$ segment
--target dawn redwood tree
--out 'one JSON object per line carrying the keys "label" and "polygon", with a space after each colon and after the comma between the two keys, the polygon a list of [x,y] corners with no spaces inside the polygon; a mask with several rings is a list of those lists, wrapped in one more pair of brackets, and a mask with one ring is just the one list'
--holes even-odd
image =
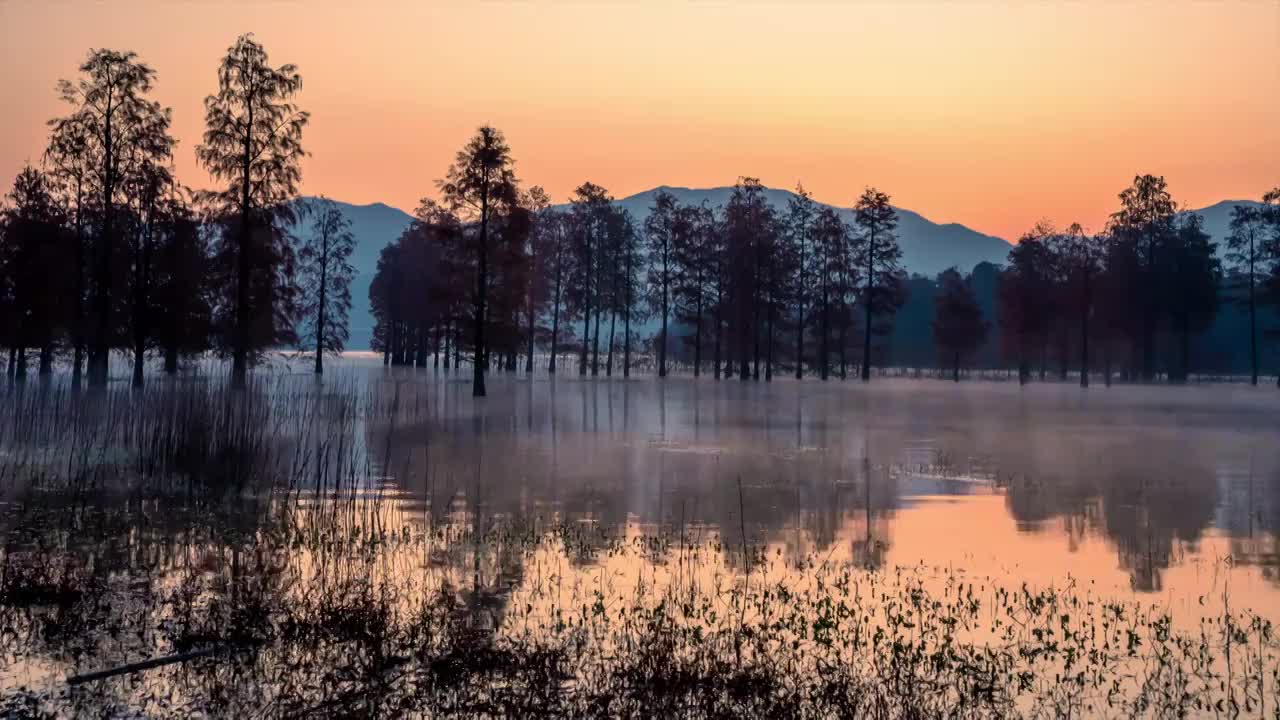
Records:
{"label": "dawn redwood tree", "polygon": [[1230,224],[1230,232],[1226,239],[1226,260],[1231,264],[1245,291],[1244,301],[1247,306],[1249,319],[1249,345],[1251,384],[1257,386],[1259,376],[1257,310],[1259,285],[1265,285],[1268,260],[1266,252],[1267,246],[1268,219],[1266,209],[1237,205],[1233,209]]}
{"label": "dawn redwood tree", "polygon": [[844,279],[848,274],[851,257],[851,232],[848,226],[833,208],[825,207],[816,210],[812,228],[813,254],[812,270],[815,295],[814,299],[818,331],[817,369],[820,379],[826,380],[830,378],[831,331],[834,310],[844,292]]}
{"label": "dawn redwood tree", "polygon": [[54,348],[70,319],[72,285],[63,269],[72,256],[69,233],[65,225],[66,219],[46,174],[28,166],[19,173],[7,198],[8,206],[0,216],[0,277],[3,281],[4,335],[10,350],[12,377],[21,382],[26,374],[28,349],[39,350],[39,374],[44,378],[51,374]]}
{"label": "dawn redwood tree", "polygon": [[1119,239],[1134,246],[1140,264],[1141,296],[1141,338],[1142,378],[1150,382],[1155,377],[1155,340],[1159,309],[1159,290],[1156,275],[1160,249],[1173,232],[1176,207],[1163,177],[1148,175],[1136,176],[1131,186],[1120,193],[1121,209],[1111,216],[1111,233]]}
{"label": "dawn redwood tree", "polygon": [[62,204],[71,208],[74,228],[74,248],[71,256],[73,285],[70,336],[73,354],[71,384],[73,391],[81,388],[84,366],[84,355],[86,347],[85,306],[87,288],[86,265],[89,256],[88,217],[91,196],[95,195],[95,163],[92,127],[76,114],[68,118],[52,122],[50,139],[44,158],[50,169],[50,176],[56,183],[63,197]]}
{"label": "dawn redwood tree", "polygon": [[154,343],[162,354],[164,372],[169,375],[177,374],[181,358],[196,356],[208,350],[212,326],[212,304],[216,294],[213,285],[212,260],[204,230],[208,227],[201,224],[187,201],[185,192],[175,190],[164,201],[161,230],[156,245],[152,264],[151,303],[154,315],[151,323]]}
{"label": "dawn redwood tree", "polygon": [[712,304],[713,295],[717,228],[715,214],[708,206],[698,206],[683,206],[679,209],[680,223],[688,227],[688,231],[675,235],[672,253],[675,270],[673,278],[672,293],[676,316],[694,329],[690,341],[693,347],[693,376],[700,377],[704,329],[707,311]]}
{"label": "dawn redwood tree", "polygon": [[79,69],[82,75],[77,81],[61,80],[58,86],[60,97],[73,108],[68,116],[50,121],[55,144],[61,145],[58,155],[68,151],[78,154],[85,173],[84,184],[92,188],[101,222],[94,248],[92,286],[94,319],[89,344],[89,384],[95,387],[105,387],[112,339],[113,305],[116,301],[113,285],[114,262],[126,181],[137,164],[153,160],[158,147],[168,151],[172,142],[166,142],[170,111],[148,97],[156,72],[131,52],[97,49],[91,51]]}
{"label": "dawn redwood tree", "polygon": [[1017,361],[1019,382],[1024,385],[1030,378],[1030,364],[1032,353],[1042,353],[1054,312],[1052,291],[1056,268],[1056,260],[1050,246],[1050,239],[1056,231],[1046,223],[1040,223],[1024,234],[1009,252],[1005,268],[1001,274],[998,293],[999,317],[1007,353],[1013,355]]}
{"label": "dawn redwood tree", "polygon": [[551,213],[551,199],[541,187],[535,185],[526,193],[523,203],[529,213],[532,223],[527,240],[527,256],[525,260],[527,271],[525,312],[527,321],[526,336],[527,347],[525,373],[532,374],[534,366],[533,359],[536,341],[536,321],[538,316],[545,312],[550,299],[551,283],[550,268],[554,261],[554,235],[546,231],[541,225]]}
{"label": "dawn redwood tree", "polygon": [[[573,305],[581,314],[583,324],[578,371],[579,375],[586,375],[590,345],[592,312],[601,313],[599,298],[600,293],[599,272],[602,252],[605,246],[608,219],[613,199],[605,189],[587,181],[577,188],[571,201],[570,221],[572,226],[574,257],[570,298]],[[592,375],[598,374],[598,363],[592,362]]]}
{"label": "dawn redwood tree", "polygon": [[935,298],[935,315],[932,325],[935,342],[945,362],[951,364],[953,381],[958,383],[961,361],[984,343],[990,324],[984,319],[971,285],[955,268],[950,268],[937,276],[938,293]]}
{"label": "dawn redwood tree", "polygon": [[815,214],[815,205],[810,195],[801,184],[797,184],[795,195],[788,203],[787,221],[787,239],[795,270],[793,294],[796,308],[796,327],[795,378],[800,380],[803,376],[805,355],[804,350],[804,338],[806,330],[806,314],[810,277],[809,272],[811,261],[810,257],[811,235]]}
{"label": "dawn redwood tree", "polygon": [[667,376],[667,355],[669,343],[668,322],[670,314],[672,288],[676,271],[674,248],[681,240],[677,239],[677,234],[689,235],[691,228],[683,226],[681,220],[680,205],[672,194],[660,190],[654,197],[652,206],[644,224],[644,229],[649,262],[647,286],[650,305],[655,308],[660,318],[660,331],[657,339],[658,365],[658,376],[662,378]]}
{"label": "dawn redwood tree", "polygon": [[547,206],[538,216],[534,232],[543,264],[544,284],[549,286],[549,297],[551,309],[550,354],[547,373],[553,376],[556,372],[561,320],[565,307],[565,286],[572,268],[573,249],[571,245],[571,224],[566,212]]}
{"label": "dawn redwood tree", "polygon": [[1177,360],[1172,366],[1169,379],[1183,382],[1188,380],[1191,369],[1191,338],[1209,327],[1217,313],[1219,287],[1221,283],[1221,267],[1216,252],[1216,245],[1204,230],[1202,217],[1193,213],[1181,216],[1175,222],[1174,230],[1167,242],[1166,252],[1162,253],[1165,299],[1164,304],[1170,316],[1171,326],[1178,342]]}
{"label": "dawn redwood tree", "polygon": [[[132,225],[129,230],[132,292],[131,319],[133,363],[132,386],[140,389],[144,383],[145,356],[153,337],[154,328],[152,321],[153,310],[154,256],[167,224],[165,199],[174,193],[173,179],[168,167],[157,162],[147,162],[139,165],[126,180],[130,205]],[[166,151],[155,159],[169,159],[170,153]]]}
{"label": "dawn redwood tree", "polygon": [[867,188],[854,206],[855,217],[858,230],[853,239],[853,264],[862,274],[862,291],[860,299],[865,312],[863,355],[860,378],[865,382],[870,380],[871,346],[874,316],[880,312],[891,316],[900,304],[900,294],[896,291],[900,277],[901,252],[896,239],[897,215],[888,195],[874,188]]}
{"label": "dawn redwood tree", "polygon": [[351,305],[350,285],[355,271],[350,259],[356,244],[349,220],[335,203],[322,197],[308,209],[313,215],[311,232],[303,238],[299,252],[300,310],[306,321],[302,338],[304,348],[314,350],[314,373],[323,374],[323,357],[325,353],[338,354],[342,352],[349,333],[348,318]]}
{"label": "dawn redwood tree", "polygon": [[301,89],[302,79],[295,65],[270,66],[266,49],[248,34],[239,37],[220,62],[217,92],[206,97],[204,142],[196,148],[197,160],[224,188],[201,195],[217,211],[234,238],[234,321],[231,345],[233,387],[244,387],[250,356],[283,338],[273,333],[268,336],[254,333],[255,314],[278,313],[269,296],[254,297],[254,285],[267,289],[275,283],[254,276],[278,271],[272,262],[282,257],[270,247],[278,239],[283,227],[296,221],[293,203],[301,177],[300,160],[305,154],[300,141],[310,114],[299,109],[292,100]]}
{"label": "dawn redwood tree", "polygon": [[485,336],[488,309],[490,225],[496,212],[516,204],[518,200],[518,189],[510,149],[501,131],[487,125],[481,127],[458,153],[445,178],[438,183],[442,197],[451,210],[465,222],[476,226],[475,242],[476,274],[473,316],[473,376],[472,393],[474,397],[484,397],[486,393],[484,374],[488,360]]}
{"label": "dawn redwood tree", "polygon": [[1097,279],[1101,272],[1106,250],[1107,238],[1087,234],[1079,224],[1073,224],[1067,228],[1062,244],[1062,255],[1058,260],[1060,266],[1060,276],[1064,283],[1064,299],[1073,312],[1078,323],[1079,339],[1080,386],[1085,388],[1089,386],[1091,321],[1097,299]]}
{"label": "dawn redwood tree", "polygon": [[614,213],[618,236],[615,246],[615,265],[617,282],[615,288],[615,305],[623,317],[623,377],[630,377],[632,322],[644,319],[643,307],[638,301],[642,292],[643,244],[641,236],[629,212],[623,209],[616,208]]}

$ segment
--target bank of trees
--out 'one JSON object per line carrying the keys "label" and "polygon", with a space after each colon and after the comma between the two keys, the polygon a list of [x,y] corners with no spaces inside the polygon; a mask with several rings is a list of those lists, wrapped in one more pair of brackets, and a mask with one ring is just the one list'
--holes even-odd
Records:
{"label": "bank of trees", "polygon": [[1280,211],[1273,191],[1260,206],[1237,206],[1223,249],[1205,231],[1202,218],[1193,213],[1180,212],[1163,178],[1144,174],[1119,194],[1120,205],[1103,231],[1091,235],[1075,224],[1062,231],[1042,222],[1024,235],[1012,250],[1001,277],[999,316],[1006,358],[1018,367],[1019,376],[1025,383],[1037,368],[1042,379],[1050,372],[1065,380],[1073,371],[1084,386],[1098,373],[1109,384],[1116,375],[1124,380],[1185,382],[1196,368],[1194,340],[1211,326],[1226,302],[1243,302],[1249,306],[1249,328],[1243,341],[1249,349],[1253,383],[1258,381],[1258,344],[1263,336],[1280,332],[1280,328],[1259,327],[1259,306],[1280,304]]}
{"label": "bank of trees", "polygon": [[[868,189],[853,225],[802,195],[785,213],[774,206],[758,179],[741,178],[723,207],[685,205],[665,190],[656,193],[646,219],[639,224],[604,188],[588,181],[579,186],[565,204],[554,206],[541,190],[520,191],[501,132],[485,127],[468,144],[440,187],[447,192],[462,166],[472,166],[475,150],[496,141],[502,148],[490,200],[424,202],[411,226],[384,250],[368,294],[375,318],[374,344],[389,365],[445,366],[471,362],[474,395],[484,394],[484,372],[517,370],[519,356],[531,371],[535,354],[545,354],[548,373],[562,372],[568,360],[580,376],[630,375],[640,343],[655,360],[655,373],[665,377],[677,356],[692,374],[768,381],[783,365],[801,376],[807,366],[827,377],[856,363],[866,378],[875,359],[872,338],[883,340],[904,297],[895,231],[896,215],[886,194]],[[651,322],[657,330],[642,339],[636,329],[640,322]],[[487,221],[476,209],[488,207]]]}
{"label": "bank of trees", "polygon": [[106,385],[112,352],[130,357],[132,385],[143,385],[147,362],[157,362],[166,373],[177,373],[184,360],[212,351],[230,359],[233,384],[243,386],[248,369],[270,349],[303,343],[321,353],[342,349],[350,289],[350,235],[321,207],[316,227],[323,239],[305,238],[310,207],[297,199],[303,132],[309,117],[293,103],[302,82],[295,66],[271,64],[265,49],[248,34],[235,40],[213,74],[214,92],[205,99],[205,130],[194,154],[213,180],[211,189],[193,193],[174,176],[173,161],[177,143],[170,130],[171,111],[150,97],[158,74],[131,52],[91,50],[75,78],[58,84],[68,113],[51,121],[49,142],[40,166],[22,169],[5,200],[0,226],[0,342],[8,351],[7,372],[14,381],[25,379],[34,356],[38,374],[48,377],[56,360],[67,359],[73,387]]}

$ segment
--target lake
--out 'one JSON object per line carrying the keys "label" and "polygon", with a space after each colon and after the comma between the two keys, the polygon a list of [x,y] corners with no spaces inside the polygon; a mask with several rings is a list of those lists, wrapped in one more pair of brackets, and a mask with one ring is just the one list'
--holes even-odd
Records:
{"label": "lake", "polygon": [[[154,380],[143,394],[115,389],[96,401],[33,385],[6,396],[11,410],[0,427],[6,541],[0,679],[10,705],[67,714],[89,711],[217,714],[229,708],[256,707],[263,713],[450,714],[674,712],[695,715],[771,711],[768,703],[895,716],[952,707],[971,688],[975,713],[1125,713],[1166,706],[1198,714],[1219,699],[1254,712],[1275,707],[1280,651],[1270,628],[1280,610],[1280,392],[1241,385],[1075,387],[1070,385],[887,379],[871,382],[558,377],[493,374],[487,399],[472,399],[469,373],[381,367],[373,357],[348,357],[318,382],[278,367],[247,394],[233,395],[213,379]],[[659,698],[635,689],[668,683],[662,658],[687,660],[688,694]],[[861,693],[835,701],[830,687],[778,679],[827,673]],[[67,679],[158,657],[167,664],[68,685]],[[888,680],[907,667],[910,680],[956,688],[933,695]],[[712,707],[690,700],[727,678],[749,689],[714,686]],[[1077,651],[1091,660],[1069,686]]]}

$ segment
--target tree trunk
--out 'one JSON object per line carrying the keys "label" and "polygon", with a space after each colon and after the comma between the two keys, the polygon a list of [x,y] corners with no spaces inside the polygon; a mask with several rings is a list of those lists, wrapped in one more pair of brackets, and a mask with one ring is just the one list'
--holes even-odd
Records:
{"label": "tree trunk", "polygon": [[73,390],[79,390],[82,382],[84,351],[84,296],[85,288],[83,212],[82,180],[78,177],[76,183],[76,202],[75,295],[73,337],[73,360],[71,386]]}
{"label": "tree trunk", "polygon": [[870,381],[872,324],[873,313],[874,273],[875,237],[874,231],[868,239],[868,261],[867,268],[868,276],[864,303],[866,307],[864,337],[863,356],[861,370],[861,378],[864,383]]}
{"label": "tree trunk", "polygon": [[1253,238],[1250,234],[1249,275],[1248,300],[1250,344],[1251,384],[1255,387],[1258,383],[1258,356],[1256,322],[1255,277],[1255,258],[1253,246]]}
{"label": "tree trunk", "polygon": [[1091,301],[1091,294],[1089,288],[1089,279],[1086,272],[1085,281],[1085,297],[1081,313],[1081,330],[1080,343],[1081,347],[1080,368],[1080,386],[1086,389],[1089,385],[1089,373],[1090,369],[1089,352],[1089,320]]}
{"label": "tree trunk", "polygon": [[701,357],[702,318],[701,297],[701,291],[699,288],[699,294],[695,304],[694,362],[693,373],[694,378],[700,377]]}
{"label": "tree trunk", "polygon": [[[246,385],[249,344],[249,289],[251,265],[249,253],[251,245],[251,212],[250,179],[252,154],[251,133],[246,130],[242,163],[242,187],[239,240],[237,256],[237,293],[235,342],[233,351],[232,388],[243,389]],[[253,106],[250,100],[248,107],[246,128],[253,128]]]}
{"label": "tree trunk", "polygon": [[325,339],[325,314],[327,298],[328,227],[322,226],[323,236],[320,262],[321,268],[321,273],[315,332],[316,342],[314,364],[314,372],[317,376],[323,373],[323,355]]}
{"label": "tree trunk", "polygon": [[960,367],[960,353],[956,350],[953,355],[953,382],[959,382],[960,377],[959,373]]}
{"label": "tree trunk", "polygon": [[485,328],[487,317],[487,284],[488,262],[487,251],[489,171],[487,165],[482,173],[479,263],[477,279],[477,300],[475,324],[475,343],[474,354],[476,361],[473,365],[473,397],[484,397],[486,393],[484,372],[486,355],[485,336]]}
{"label": "tree trunk", "polygon": [[612,377],[613,362],[612,364],[615,344],[616,312],[611,312],[610,318],[606,366],[606,377]]}
{"label": "tree trunk", "polygon": [[104,166],[102,192],[103,223],[101,241],[98,248],[98,261],[95,299],[97,327],[90,350],[89,365],[89,383],[91,387],[101,388],[106,387],[109,371],[110,333],[111,255],[115,220],[114,198],[116,165],[114,157],[113,114],[112,102],[108,97],[104,120]]}
{"label": "tree trunk", "polygon": [[553,311],[550,351],[550,355],[548,369],[549,375],[554,375],[556,371],[556,364],[558,345],[558,336],[560,303],[561,281],[560,271],[557,270]]}

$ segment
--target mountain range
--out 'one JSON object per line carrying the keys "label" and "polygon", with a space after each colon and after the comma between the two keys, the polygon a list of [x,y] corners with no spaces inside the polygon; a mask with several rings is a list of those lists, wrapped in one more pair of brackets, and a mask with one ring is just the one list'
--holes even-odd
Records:
{"label": "mountain range", "polygon": [[[904,269],[908,272],[932,276],[952,266],[968,271],[980,262],[1003,263],[1011,246],[1008,240],[978,232],[958,223],[936,223],[911,210],[897,207],[899,217],[898,236]],[[380,250],[399,235],[414,220],[411,215],[397,208],[381,203],[358,205],[334,201],[348,219],[357,242],[352,261],[356,271],[353,283],[348,350],[369,349],[374,322],[370,313],[367,290],[375,272]],[[657,192],[667,191],[683,204],[706,204],[720,208],[730,197],[733,187],[701,189],[661,186],[617,200],[618,205],[628,210],[639,225],[644,222]],[[1232,207],[1238,204],[1255,205],[1250,201],[1224,201],[1195,211],[1204,218],[1206,231],[1219,242],[1227,235]],[[788,203],[795,195],[790,190],[766,189],[766,198],[778,211],[785,211]],[[853,223],[853,212],[846,208],[836,208],[846,222]],[[300,201],[305,204],[314,203],[317,198],[307,197]],[[305,220],[299,232],[307,230]]]}

